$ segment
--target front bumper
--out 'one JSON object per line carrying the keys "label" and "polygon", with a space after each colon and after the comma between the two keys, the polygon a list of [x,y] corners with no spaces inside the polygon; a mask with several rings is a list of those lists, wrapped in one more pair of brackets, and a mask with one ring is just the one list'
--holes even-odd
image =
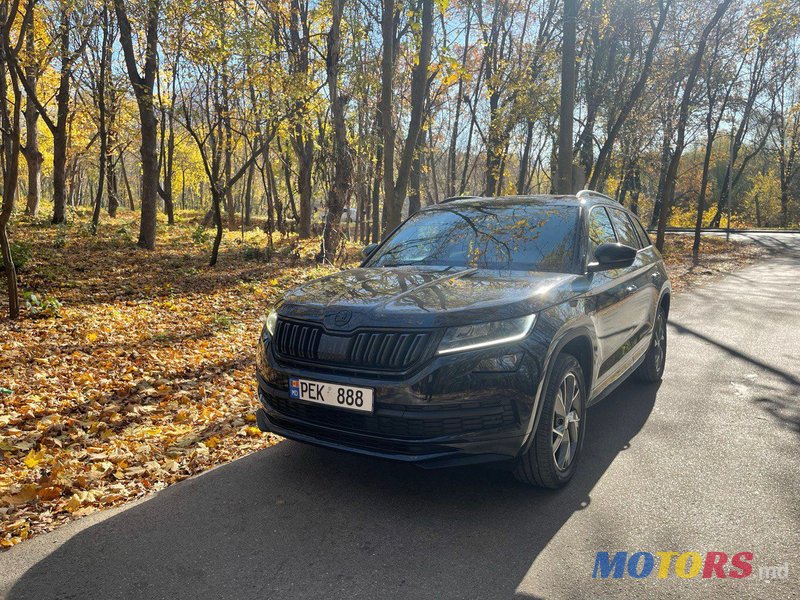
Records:
{"label": "front bumper", "polygon": [[[266,343],[259,343],[257,366],[259,397],[262,407],[256,415],[259,428],[287,438],[329,448],[418,464],[427,468],[509,460],[517,456],[530,430],[540,372],[539,363],[529,349],[524,346],[437,357],[414,374],[402,380],[362,377],[316,370],[304,366],[280,364]],[[364,414],[296,400],[289,397],[288,382],[290,376],[374,388],[376,397],[374,414]],[[514,372],[476,373],[475,366],[485,357],[512,351],[522,353],[523,358]]]}

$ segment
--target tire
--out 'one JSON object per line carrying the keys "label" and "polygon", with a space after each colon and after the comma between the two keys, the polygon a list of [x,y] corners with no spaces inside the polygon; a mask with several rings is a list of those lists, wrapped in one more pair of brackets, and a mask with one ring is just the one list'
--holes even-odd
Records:
{"label": "tire", "polygon": [[[586,420],[585,416],[586,396],[585,382],[582,369],[576,358],[569,354],[561,354],[556,358],[547,387],[544,394],[542,409],[538,425],[527,451],[517,458],[514,467],[514,476],[521,482],[546,488],[555,489],[562,487],[573,477],[579,459],[585,433]],[[571,406],[567,407],[562,398],[572,396]],[[568,445],[564,446],[564,435],[569,435]]]}
{"label": "tire", "polygon": [[660,381],[662,378],[665,366],[667,343],[666,315],[663,307],[659,307],[656,317],[651,342],[643,362],[634,372],[635,379],[641,382],[648,383],[654,383]]}

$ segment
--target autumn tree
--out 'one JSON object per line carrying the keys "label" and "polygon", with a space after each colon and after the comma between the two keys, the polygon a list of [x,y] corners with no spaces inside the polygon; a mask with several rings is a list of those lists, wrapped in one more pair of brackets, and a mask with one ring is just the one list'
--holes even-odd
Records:
{"label": "autumn tree", "polygon": [[19,297],[14,259],[12,255],[8,232],[8,226],[14,207],[19,170],[19,158],[21,151],[21,125],[22,97],[20,77],[17,68],[23,42],[26,38],[26,30],[31,27],[32,13],[32,4],[28,4],[24,16],[20,18],[19,10],[20,0],[0,0],[0,126],[0,140],[2,144],[0,155],[0,171],[3,177],[2,188],[2,203],[0,207],[0,253],[7,286],[10,318],[15,319],[19,316]]}
{"label": "autumn tree", "polygon": [[700,33],[694,53],[688,66],[688,72],[686,80],[683,84],[683,90],[680,105],[677,128],[677,138],[674,151],[667,170],[662,202],[658,222],[656,246],[659,250],[663,250],[664,238],[664,232],[675,189],[677,174],[683,152],[690,105],[707,44],[709,36],[729,7],[733,0],[724,0],[717,7],[711,18]]}
{"label": "autumn tree", "polygon": [[[83,54],[96,21],[96,14],[94,10],[76,10],[72,0],[56,0],[48,6],[48,13],[51,18],[51,34],[56,50],[56,59],[58,63],[58,85],[55,93],[56,115],[54,120],[39,97],[35,84],[36,78],[30,69],[26,72],[15,57],[10,57],[13,66],[25,89],[28,101],[32,103],[53,137],[53,209],[52,224],[58,224],[66,222],[68,130],[70,119],[72,93],[71,88],[76,64]],[[31,149],[31,159],[36,162],[36,154]],[[33,11],[34,4],[30,3],[30,10]]]}
{"label": "autumn tree", "polygon": [[[26,214],[30,216],[37,216],[39,209],[41,194],[41,172],[44,158],[39,146],[39,134],[38,130],[39,112],[35,104],[31,99],[27,97],[24,115],[26,127],[26,137],[24,145],[21,149],[27,165],[27,183]],[[36,89],[43,66],[40,48],[42,44],[41,38],[37,33],[35,14],[35,8],[36,0],[27,0],[27,10],[30,15],[31,23],[26,29],[24,51],[25,75],[29,89]]]}
{"label": "autumn tree", "polygon": [[137,54],[134,48],[134,36],[125,0],[113,0],[120,33],[120,41],[124,54],[125,65],[139,110],[141,145],[140,149],[142,173],[141,184],[141,217],[138,244],[141,248],[154,249],[156,237],[157,203],[159,182],[158,135],[154,90],[155,81],[158,64],[158,33],[161,4],[161,0],[127,0],[143,12],[143,69],[140,74]]}
{"label": "autumn tree", "polygon": [[298,233],[301,238],[310,237],[311,233],[313,181],[312,183],[315,154],[314,130],[311,124],[311,116],[303,104],[315,85],[312,76],[310,1],[306,0],[289,0],[289,13],[284,20],[286,32],[284,36],[288,57],[288,68],[292,77],[288,81],[296,98],[289,133],[289,138],[297,159],[297,186],[299,197],[299,216]]}
{"label": "autumn tree", "polygon": [[403,6],[394,0],[383,0],[381,16],[381,29],[383,44],[381,63],[381,81],[380,110],[383,157],[384,234],[392,230],[400,223],[402,210],[406,197],[414,152],[422,125],[428,82],[428,72],[432,49],[434,9],[432,0],[421,0],[421,9],[415,13],[420,32],[416,63],[412,69],[410,95],[410,109],[406,134],[399,162],[395,172],[395,156],[397,136],[397,126],[394,115],[394,92],[396,65],[396,52],[400,41],[396,36],[400,22]]}
{"label": "autumn tree", "polygon": [[574,91],[575,85],[575,57],[577,5],[577,0],[564,0],[562,53],[561,92],[561,104],[559,114],[559,126],[557,180],[556,192],[560,194],[568,194],[573,193],[572,160],[573,138]]}
{"label": "autumn tree", "polygon": [[331,27],[328,33],[326,65],[333,135],[333,175],[327,201],[327,211],[319,259],[333,262],[341,239],[341,218],[351,187],[353,171],[352,151],[348,142],[348,134],[345,113],[349,97],[340,88],[341,31],[344,0],[332,0],[332,14]]}

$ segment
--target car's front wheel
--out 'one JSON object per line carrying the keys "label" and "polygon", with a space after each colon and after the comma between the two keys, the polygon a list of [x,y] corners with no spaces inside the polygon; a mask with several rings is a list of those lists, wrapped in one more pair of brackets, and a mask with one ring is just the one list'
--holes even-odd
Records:
{"label": "car's front wheel", "polygon": [[639,381],[651,383],[660,381],[663,375],[665,366],[667,343],[667,319],[663,307],[659,307],[656,317],[651,342],[644,360],[634,373],[634,377]]}
{"label": "car's front wheel", "polygon": [[522,482],[547,488],[556,489],[566,484],[574,475],[584,438],[586,419],[585,411],[586,397],[585,382],[582,368],[576,358],[568,354],[561,354],[556,360],[544,395],[541,416],[528,450],[517,458],[514,470],[515,477]]}

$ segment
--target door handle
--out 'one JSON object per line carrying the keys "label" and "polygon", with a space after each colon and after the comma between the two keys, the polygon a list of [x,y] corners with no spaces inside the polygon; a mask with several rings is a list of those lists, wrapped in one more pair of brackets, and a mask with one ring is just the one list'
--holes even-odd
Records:
{"label": "door handle", "polygon": [[627,293],[632,293],[634,292],[639,288],[635,285],[629,285],[631,286],[627,286],[625,289]]}
{"label": "door handle", "polygon": [[660,273],[658,272],[656,272],[651,275],[651,277],[654,282],[658,282],[660,279]]}

